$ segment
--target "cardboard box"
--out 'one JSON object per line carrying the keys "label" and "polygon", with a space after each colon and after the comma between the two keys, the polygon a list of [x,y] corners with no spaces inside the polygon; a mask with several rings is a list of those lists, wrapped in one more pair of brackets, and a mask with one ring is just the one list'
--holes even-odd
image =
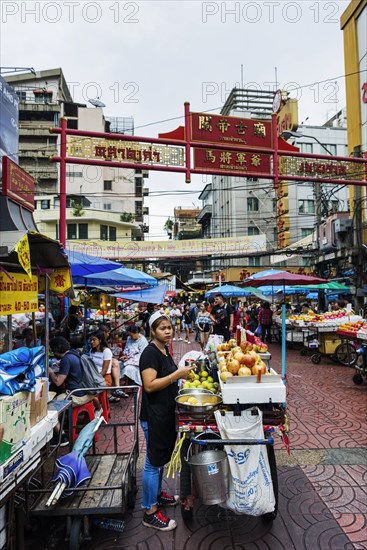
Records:
{"label": "cardboard box", "polygon": [[30,412],[30,424],[31,428],[40,421],[47,416],[48,389],[48,379],[36,379],[36,385],[35,392],[31,393]]}
{"label": "cardboard box", "polygon": [[18,392],[12,396],[0,396],[0,422],[4,427],[4,438],[3,442],[7,443],[6,447],[13,452],[13,447],[17,448],[21,442],[26,440],[29,438],[31,429],[30,422],[30,402],[31,400],[29,392]]}

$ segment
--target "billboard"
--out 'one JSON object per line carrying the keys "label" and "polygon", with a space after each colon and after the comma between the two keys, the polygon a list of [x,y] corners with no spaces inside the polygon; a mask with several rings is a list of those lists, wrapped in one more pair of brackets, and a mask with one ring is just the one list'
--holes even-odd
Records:
{"label": "billboard", "polygon": [[19,120],[18,101],[18,97],[13,88],[0,75],[0,118],[1,122],[0,129],[0,157],[7,156],[16,163],[18,163],[18,124]]}

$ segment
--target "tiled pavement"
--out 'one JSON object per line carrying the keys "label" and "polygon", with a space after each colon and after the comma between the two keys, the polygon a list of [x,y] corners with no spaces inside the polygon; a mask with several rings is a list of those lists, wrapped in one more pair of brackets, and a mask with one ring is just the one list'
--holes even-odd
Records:
{"label": "tiled pavement", "polygon": [[[182,520],[179,507],[167,510],[179,525],[174,532],[161,533],[142,527],[141,491],[138,492],[136,506],[133,512],[126,514],[126,527],[123,533],[94,529],[92,541],[84,542],[82,550],[122,549],[129,550],[282,550],[338,550],[367,549],[367,476],[366,443],[367,383],[357,387],[352,381],[353,370],[333,363],[325,357],[318,366],[295,350],[289,350],[287,354],[287,374],[289,386],[287,405],[290,418],[290,457],[279,440],[276,446],[280,495],[278,516],[272,524],[266,524],[262,519],[244,516],[236,516],[216,506],[206,506],[196,503],[193,521],[186,526]],[[61,550],[68,547],[60,531],[55,530],[55,524],[42,522],[43,543],[41,533],[29,538],[30,549],[37,539],[38,548]],[[174,343],[174,355],[177,360],[189,349],[199,349],[197,344],[189,345],[180,341]],[[271,348],[273,368],[280,371],[280,347],[274,343]],[[131,403],[122,402],[112,407],[115,415],[131,413]],[[138,481],[139,487],[144,459],[144,442],[140,437],[141,455],[138,462]],[[178,492],[178,478],[166,482],[169,492]],[[131,438],[131,434],[124,433],[125,443]]]}

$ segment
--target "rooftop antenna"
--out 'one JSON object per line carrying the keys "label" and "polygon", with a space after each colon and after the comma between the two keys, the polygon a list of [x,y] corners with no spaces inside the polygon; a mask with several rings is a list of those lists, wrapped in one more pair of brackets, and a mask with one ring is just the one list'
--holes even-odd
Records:
{"label": "rooftop antenna", "polygon": [[244,86],[243,71],[243,64],[241,64],[241,88],[242,90]]}
{"label": "rooftop antenna", "polygon": [[275,91],[278,90],[278,82],[277,67],[274,67],[275,73]]}

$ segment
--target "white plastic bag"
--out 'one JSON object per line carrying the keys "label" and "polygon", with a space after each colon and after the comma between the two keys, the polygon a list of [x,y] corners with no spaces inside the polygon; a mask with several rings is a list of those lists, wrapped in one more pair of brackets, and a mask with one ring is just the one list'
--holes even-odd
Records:
{"label": "white plastic bag", "polygon": [[[226,503],[226,507],[237,513],[258,516],[274,511],[275,507],[275,500],[273,486],[266,447],[265,445],[253,445],[249,446],[239,445],[225,445],[225,449],[227,453],[230,471],[229,496]],[[232,412],[227,412],[223,417],[218,409],[215,416],[222,439],[264,439],[262,420],[262,413],[258,409],[258,415],[251,415],[250,410],[242,411],[241,416],[234,416]]]}

